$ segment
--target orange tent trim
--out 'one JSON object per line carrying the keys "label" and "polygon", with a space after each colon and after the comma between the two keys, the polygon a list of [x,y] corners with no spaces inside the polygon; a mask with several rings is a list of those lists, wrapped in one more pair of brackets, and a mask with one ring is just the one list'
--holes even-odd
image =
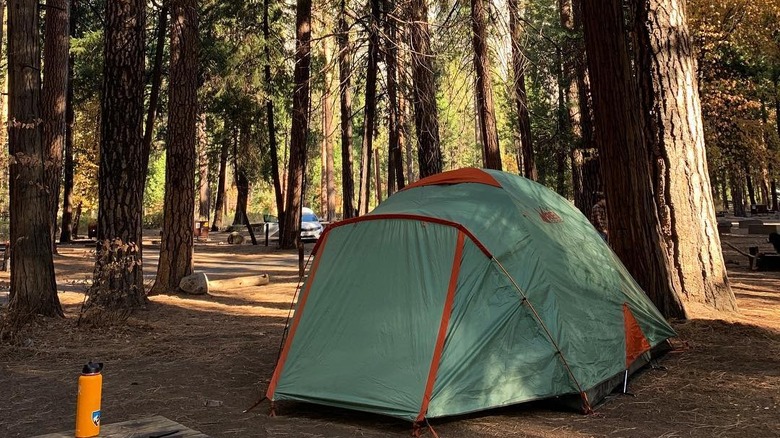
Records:
{"label": "orange tent trim", "polygon": [[403,190],[413,189],[411,188],[433,185],[450,185],[462,183],[476,183],[488,185],[500,188],[502,187],[498,181],[485,171],[477,168],[464,168],[434,175],[422,179],[405,187]]}
{"label": "orange tent trim", "polygon": [[637,321],[633,315],[627,303],[623,303],[623,309],[626,345],[626,370],[640,356],[647,351],[651,349],[651,347],[647,339],[643,333]]}
{"label": "orange tent trim", "polygon": [[[268,399],[273,401],[273,396],[286,361],[291,344],[298,326],[316,274],[321,258],[316,256],[308,279],[299,299],[299,304],[297,309],[294,314],[293,320],[282,351],[267,391],[266,396]],[[320,239],[323,243],[327,238],[327,234]]]}
{"label": "orange tent trim", "polygon": [[457,287],[460,270],[465,239],[465,234],[460,230],[456,244],[455,253],[447,295],[443,311],[436,343],[421,407],[420,411],[416,420],[418,422],[424,419],[427,412],[440,363],[453,306],[455,291]]}

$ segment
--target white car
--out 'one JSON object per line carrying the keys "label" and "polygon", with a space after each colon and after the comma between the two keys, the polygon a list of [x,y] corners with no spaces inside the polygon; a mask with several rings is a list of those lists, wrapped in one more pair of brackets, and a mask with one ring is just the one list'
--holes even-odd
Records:
{"label": "white car", "polygon": [[310,208],[304,207],[302,208],[301,227],[301,239],[305,241],[309,240],[310,241],[318,240],[320,237],[324,228],[315,213]]}
{"label": "white car", "polygon": [[[304,241],[315,241],[319,239],[322,233],[324,228],[316,214],[310,208],[304,207],[302,209],[301,226],[301,239]],[[274,239],[278,239],[279,226],[278,219],[274,216],[268,215],[264,215],[264,222],[269,225],[269,238]]]}

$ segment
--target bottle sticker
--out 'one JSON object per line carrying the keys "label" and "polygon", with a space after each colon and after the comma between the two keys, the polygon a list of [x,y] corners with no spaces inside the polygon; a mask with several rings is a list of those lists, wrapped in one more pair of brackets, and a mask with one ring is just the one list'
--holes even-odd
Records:
{"label": "bottle sticker", "polygon": [[95,426],[100,426],[101,412],[102,411],[98,410],[92,413],[92,421]]}

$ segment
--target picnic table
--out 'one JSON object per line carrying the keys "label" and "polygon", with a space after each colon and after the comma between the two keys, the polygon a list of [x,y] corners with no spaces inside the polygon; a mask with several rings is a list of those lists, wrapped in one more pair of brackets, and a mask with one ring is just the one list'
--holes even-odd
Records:
{"label": "picnic table", "polygon": [[[208,436],[197,431],[186,427],[162,416],[154,416],[146,418],[111,424],[101,426],[99,438],[135,438],[139,437],[194,438],[209,438]],[[70,431],[43,435],[33,438],[72,438],[75,431]]]}

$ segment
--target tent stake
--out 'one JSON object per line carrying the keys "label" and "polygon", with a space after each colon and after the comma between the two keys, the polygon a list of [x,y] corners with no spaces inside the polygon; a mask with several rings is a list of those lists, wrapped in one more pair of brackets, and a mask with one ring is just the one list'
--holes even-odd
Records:
{"label": "tent stake", "polygon": [[625,373],[623,389],[623,394],[626,394],[627,392],[627,387],[628,373],[628,369],[626,369]]}

